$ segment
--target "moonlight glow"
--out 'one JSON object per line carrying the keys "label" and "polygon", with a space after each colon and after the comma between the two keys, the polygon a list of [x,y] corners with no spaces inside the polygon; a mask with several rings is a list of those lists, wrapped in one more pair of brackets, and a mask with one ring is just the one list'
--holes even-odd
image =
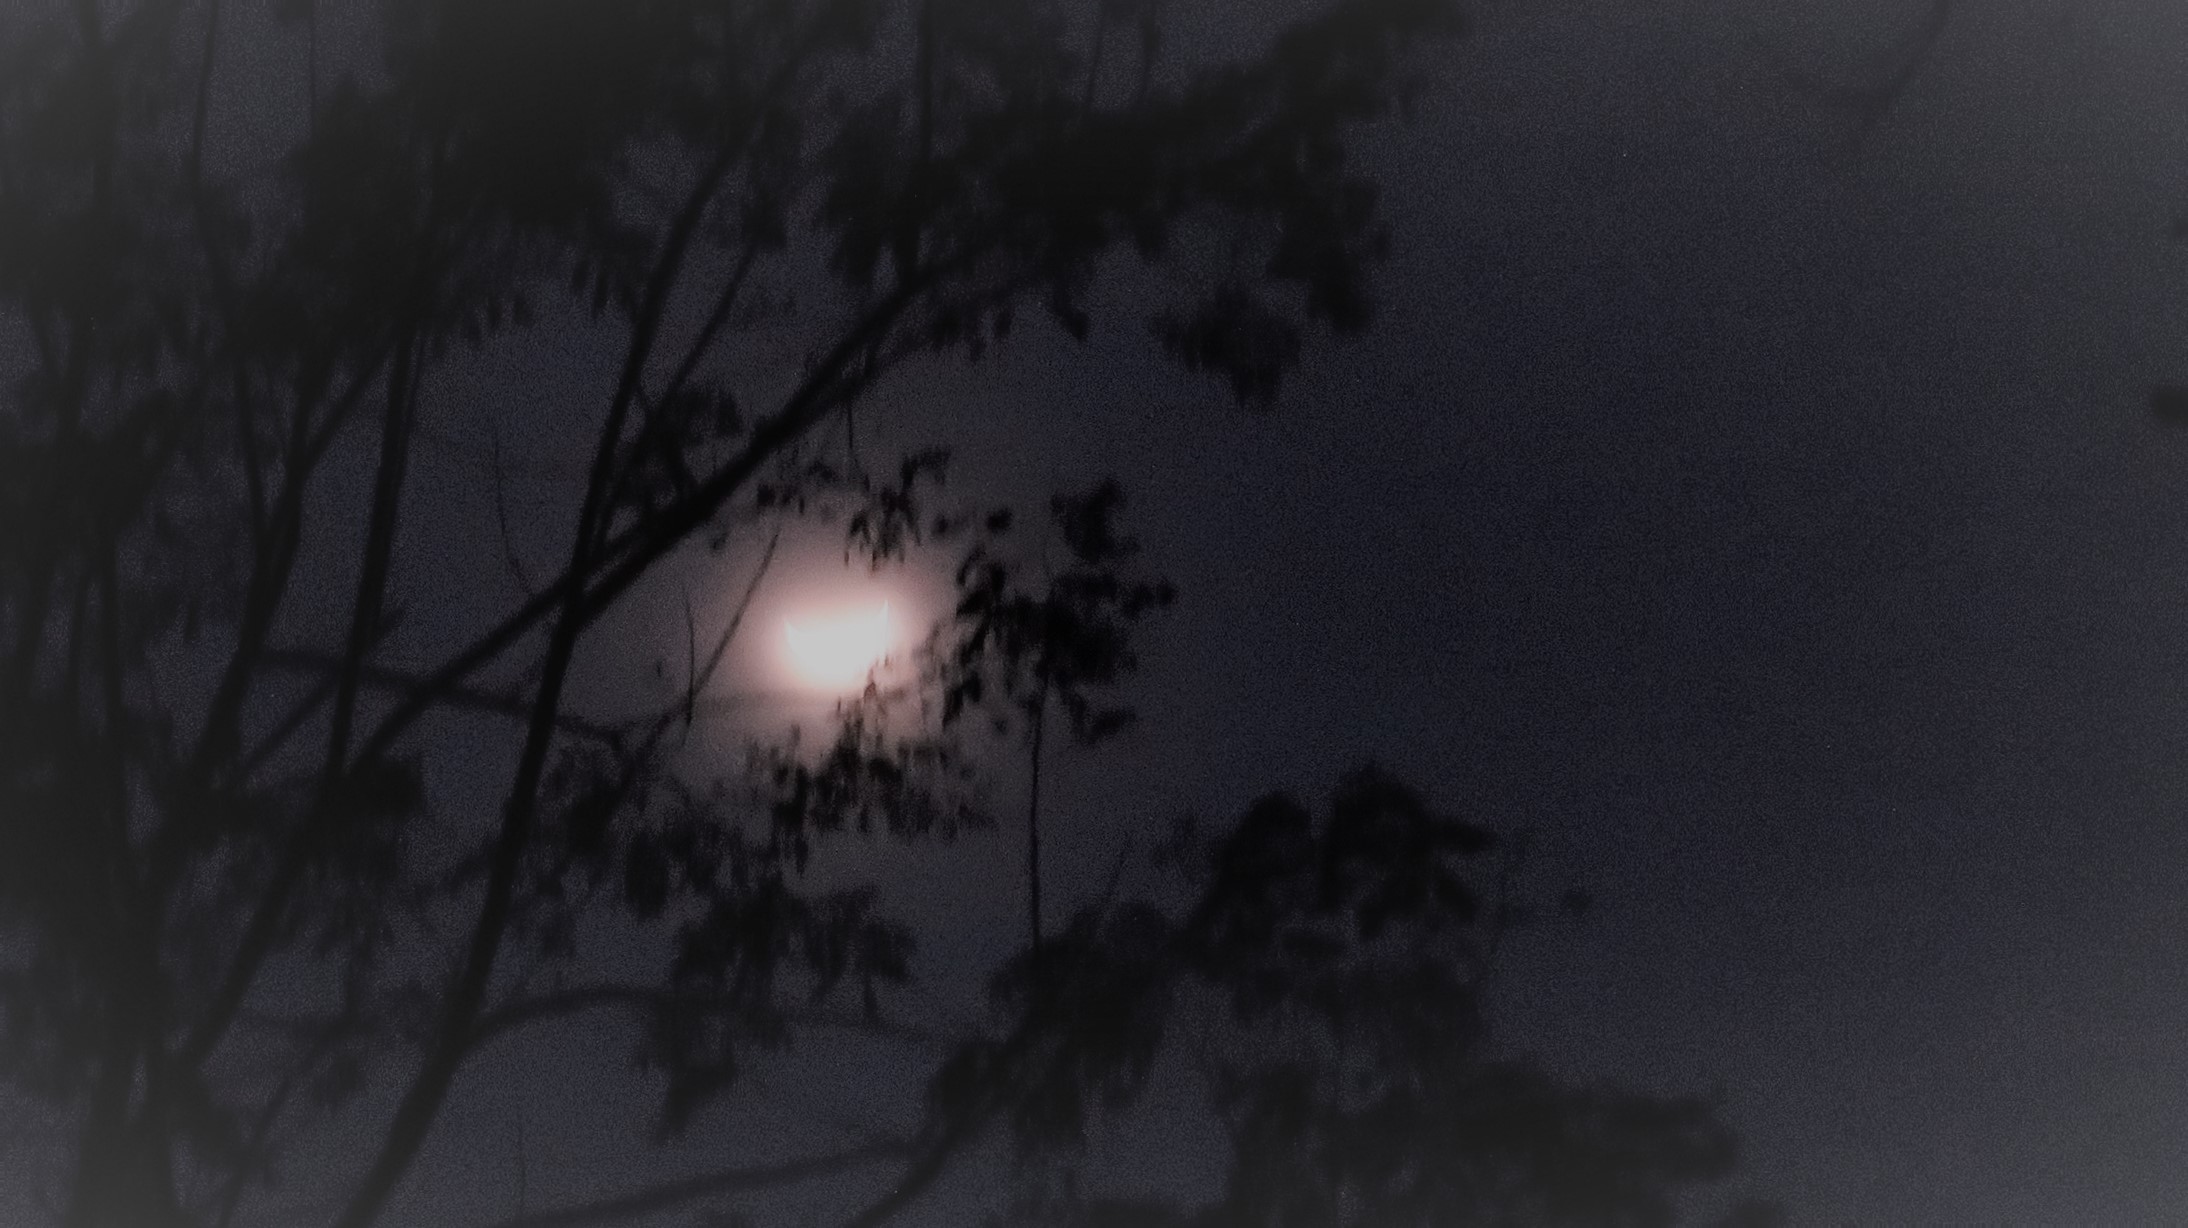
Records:
{"label": "moonlight glow", "polygon": [[785,620],[784,627],[789,663],[801,681],[814,688],[835,691],[852,690],[863,686],[870,672],[884,661],[892,644],[892,630],[887,602],[876,610],[855,612],[824,619]]}

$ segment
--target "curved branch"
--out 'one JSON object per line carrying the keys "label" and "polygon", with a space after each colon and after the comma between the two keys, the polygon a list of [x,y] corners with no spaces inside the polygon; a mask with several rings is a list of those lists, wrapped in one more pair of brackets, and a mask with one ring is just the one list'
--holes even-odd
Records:
{"label": "curved branch", "polygon": [[[564,1019],[593,1010],[613,1008],[636,1011],[678,1006],[747,1011],[752,1004],[725,994],[699,994],[639,984],[603,983],[570,987],[523,998],[482,1013],[467,1044],[474,1051],[532,1025]],[[806,1027],[858,1032],[882,1038],[942,1046],[962,1044],[974,1039],[912,1024],[900,1023],[853,1013],[791,1008],[780,1013],[787,1022]]]}
{"label": "curved branch", "polygon": [[[519,718],[530,716],[531,698],[518,693],[494,691],[465,685],[456,685],[443,689],[438,699],[441,706]],[[311,674],[324,680],[331,680],[342,663],[325,653],[305,650],[276,648],[264,651],[263,663],[270,668]],[[359,668],[359,682],[372,688],[397,690],[408,693],[422,684],[418,675],[395,668],[368,664]],[[619,744],[626,732],[621,726],[562,713],[557,718],[557,726],[564,731],[611,744]]]}
{"label": "curved branch", "polygon": [[1856,150],[1896,107],[1932,61],[1937,47],[1951,23],[1955,0],[1933,0],[1920,23],[1892,50],[1897,62],[1880,80],[1857,84],[1835,82],[1790,63],[1783,55],[1765,46],[1762,50],[1777,73],[1791,86],[1825,104],[1851,112],[1856,122],[1847,143]]}

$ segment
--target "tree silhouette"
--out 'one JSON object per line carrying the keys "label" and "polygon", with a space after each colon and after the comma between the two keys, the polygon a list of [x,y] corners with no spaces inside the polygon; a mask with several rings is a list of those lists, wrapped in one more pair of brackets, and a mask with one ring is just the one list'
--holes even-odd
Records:
{"label": "tree silhouette", "polygon": [[[818,760],[780,751],[763,800],[693,782],[671,764],[738,624],[691,648],[676,694],[645,713],[590,709],[571,688],[578,650],[680,552],[753,550],[814,501],[852,507],[854,537],[881,556],[947,526],[921,514],[917,457],[893,484],[825,454],[823,431],[938,358],[980,356],[1033,314],[1080,338],[1114,307],[1103,278],[1130,265],[1157,348],[1251,402],[1269,400],[1311,328],[1360,329],[1382,243],[1372,182],[1344,159],[1348,133],[1397,109],[1413,87],[1417,54],[1458,30],[1442,0],[1342,0],[1231,56],[1176,53],[1160,0],[363,0],[348,10],[290,0],[265,18],[209,0],[87,1],[0,16],[0,532],[0,1074],[45,1133],[54,1219],[84,1228],[295,1221],[268,1198],[304,1130],[338,1120],[367,1142],[308,1171],[337,1228],[381,1223],[462,1073],[488,1045],[561,1017],[619,1011],[661,1093],[661,1131],[690,1129],[757,1056],[824,1022],[887,1026],[886,992],[909,976],[912,935],[862,888],[806,878],[812,848],[855,827],[942,836],[984,821],[953,789],[978,769],[951,732],[898,737],[861,707]],[[1363,1043],[1277,1065],[1229,1050],[1208,1060],[1239,1168],[1208,1223],[1445,1222],[1454,1214],[1657,1223],[1676,1187],[1723,1171],[1729,1144],[1699,1106],[1568,1090],[1522,1067],[1476,1061],[1469,981],[1432,938],[1465,927],[1473,898],[1440,866],[1479,843],[1379,777],[1356,778],[1325,822],[1271,801],[1220,842],[1198,907],[1175,921],[1150,904],[1089,908],[1055,941],[1040,997],[1006,976],[998,1025],[954,1042],[918,1132],[770,1167],[740,1166],[527,1217],[530,1223],[612,1222],[829,1172],[895,1165],[891,1193],[852,1221],[878,1224],[907,1206],[995,1127],[1053,1152],[1097,1099],[1130,1100],[1175,1003],[1205,998],[1225,1023]],[[524,363],[568,349],[615,356],[576,441],[557,564],[527,575],[497,505],[519,594],[461,633],[409,634],[424,604],[486,586],[417,561],[420,543],[451,532],[409,479],[421,442],[442,439],[485,354]],[[1087,697],[1129,662],[1100,648],[1111,602],[1060,577],[1028,630],[1015,596],[960,610],[995,646],[940,659],[935,678],[961,707],[983,668],[1018,669],[1089,738],[1113,719]],[[437,798],[436,778],[483,740],[507,751],[499,804],[470,811]],[[661,956],[626,979],[588,980],[579,940],[605,928]],[[301,55],[300,81],[245,75],[237,48],[280,41]],[[509,396],[477,410],[518,436],[569,428]],[[1119,558],[1092,537],[1070,545],[1089,578]],[[1332,1081],[1364,1061],[1365,1090]]]}
{"label": "tree silhouette", "polygon": [[[1136,623],[1173,603],[1175,592],[1169,581],[1127,573],[1140,547],[1115,524],[1124,495],[1113,478],[1078,496],[1057,496],[1051,508],[1071,562],[1060,574],[1052,571],[1038,591],[1021,587],[1017,567],[988,541],[973,546],[956,572],[960,596],[945,643],[937,643],[945,727],[988,698],[991,679],[999,700],[1024,719],[1029,760],[1027,862],[1030,951],[1038,967],[1043,938],[1039,812],[1046,725],[1051,707],[1060,709],[1076,742],[1093,746],[1121,732],[1135,717],[1128,706],[1100,703],[1097,696],[1138,666],[1131,638]],[[1008,529],[1008,516],[998,514],[989,518],[990,537]]]}
{"label": "tree silhouette", "polygon": [[1029,1223],[1226,1225],[1670,1224],[1681,1187],[1727,1174],[1734,1141],[1706,1103],[1563,1085],[1524,1062],[1486,1059],[1478,992],[1487,964],[1483,905],[1471,866],[1493,843],[1487,830],[1432,812],[1414,792],[1371,765],[1345,778],[1320,816],[1283,794],[1266,797],[1211,839],[1187,838],[1174,854],[1191,889],[1181,915],[1143,902],[1086,909],[1054,946],[1059,983],[1036,998],[1024,965],[997,978],[997,997],[1028,1020],[1008,1041],[963,1050],[935,1083],[943,1122],[984,1108],[1005,1113],[1022,1149],[1039,1150],[1077,1141],[1092,1104],[1125,1102],[1138,1090],[1168,1029],[1192,1030],[1197,1064],[1232,1151],[1229,1179],[1215,1203],[1191,1210],[1065,1195]]}

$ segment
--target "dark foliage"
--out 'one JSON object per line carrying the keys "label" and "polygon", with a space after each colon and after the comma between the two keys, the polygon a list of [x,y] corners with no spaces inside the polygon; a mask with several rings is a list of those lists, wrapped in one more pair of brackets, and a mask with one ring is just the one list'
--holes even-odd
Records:
{"label": "dark foliage", "polygon": [[[1103,277],[1127,267],[1159,291],[1130,328],[1250,401],[1270,399],[1311,331],[1362,328],[1383,243],[1371,180],[1344,157],[1350,134],[1402,107],[1421,51],[1458,31],[1444,0],[1339,0],[1207,62],[1166,55],[1164,5],[1124,0],[361,0],[332,22],[322,1],[125,0],[0,11],[0,1081],[11,1118],[45,1137],[45,1196],[61,1224],[162,1228],[276,1220],[280,1181],[326,1192],[314,1215],[339,1228],[382,1222],[462,1074],[486,1047],[555,1019],[619,1013],[668,1135],[696,1129],[754,1062],[820,1017],[879,1030],[913,965],[912,937],[865,885],[823,881],[812,860],[865,831],[918,839],[980,829],[976,760],[945,735],[961,713],[1063,711],[1083,742],[1120,730],[1133,623],[1171,600],[1168,585],[1136,575],[1112,485],[1055,507],[1068,563],[1045,587],[1024,584],[993,542],[1008,520],[936,518],[922,502],[941,458],[917,453],[891,480],[823,447],[823,432],[935,356],[979,357],[1043,317],[1075,337],[1104,323]],[[1242,1040],[1210,1069],[1239,1170],[1212,1223],[1346,1222],[1358,1198],[1417,1219],[1453,1207],[1535,1208],[1574,1222],[1651,1223],[1680,1185],[1721,1172],[1730,1152],[1700,1108],[1563,1088],[1522,1067],[1479,1061],[1467,941],[1478,921],[1459,864],[1483,837],[1433,818],[1382,777],[1360,776],[1325,821],[1272,801],[1214,848],[1198,909],[1096,908],[1058,937],[1053,995],[1010,988],[996,1032],[962,1041],[917,1135],[794,1163],[620,1193],[569,1214],[601,1222],[864,1166],[898,1166],[863,1225],[903,1211],[990,1125],[1006,1122],[1032,1155],[1065,1147],[1095,1108],[1132,1100],[1180,1009],[1210,1009],[1241,1037],[1291,1028],[1316,1056],[1278,1065]],[[818,750],[774,748],[759,797],[676,766],[738,621],[705,644],[692,621],[683,672],[650,711],[588,710],[569,685],[579,648],[675,554],[701,547],[771,559],[776,528],[822,501],[845,509],[850,547],[888,561],[925,535],[977,530],[936,691],[941,731],[894,733],[878,693]],[[412,487],[419,448],[484,422],[498,441],[569,431],[518,378],[476,397],[477,381],[568,352],[610,356],[566,447],[554,562],[518,559],[499,450],[484,459],[513,585],[418,547],[471,533]],[[360,1143],[330,1156],[298,1145],[331,1121]],[[293,78],[244,74],[265,43],[289,56]],[[450,629],[450,594],[502,604]],[[586,959],[603,934],[630,958]]]}
{"label": "dark foliage", "polygon": [[1735,1161],[1734,1140],[1707,1102],[1569,1085],[1486,1046],[1479,1009],[1488,933],[1477,888],[1488,832],[1430,811],[1414,792],[1372,766],[1348,776],[1320,816],[1282,795],[1264,798],[1218,835],[1186,845],[1187,907],[1109,902],[1083,912],[1052,946],[1048,992],[1034,996],[1022,962],[996,981],[998,1006],[1021,1023],[1006,1039],[967,1047],[939,1074],[932,1091],[942,1129],[987,1113],[1005,1118],[1024,1153],[1054,1152],[1077,1144],[1092,1113],[1119,1110],[1138,1096],[1169,1033],[1189,1034],[1198,1074],[1230,1141],[1231,1175],[1218,1202],[1191,1210],[1087,1197],[1073,1181],[1021,1215],[1030,1221],[1080,1225],[1136,1223],[1249,1226],[1516,1224],[1662,1225],[1675,1222],[1680,1190],[1727,1175]]}

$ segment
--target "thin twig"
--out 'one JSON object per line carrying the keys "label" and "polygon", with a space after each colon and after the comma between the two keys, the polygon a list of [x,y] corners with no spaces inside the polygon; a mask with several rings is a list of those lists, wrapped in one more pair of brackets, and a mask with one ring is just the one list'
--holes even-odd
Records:
{"label": "thin twig", "polygon": [[528,575],[514,549],[509,530],[506,502],[506,474],[498,425],[490,420],[488,424],[490,442],[492,471],[491,478],[500,544],[505,565],[520,590],[527,599],[537,598],[540,588]]}
{"label": "thin twig", "polygon": [[1846,154],[1853,156],[1896,107],[1932,61],[1953,16],[1954,0],[1933,0],[1920,23],[1892,49],[1896,62],[1882,78],[1868,83],[1836,82],[1793,64],[1783,53],[1763,44],[1756,44],[1772,67],[1787,84],[1829,106],[1853,113],[1856,122],[1846,141]]}

